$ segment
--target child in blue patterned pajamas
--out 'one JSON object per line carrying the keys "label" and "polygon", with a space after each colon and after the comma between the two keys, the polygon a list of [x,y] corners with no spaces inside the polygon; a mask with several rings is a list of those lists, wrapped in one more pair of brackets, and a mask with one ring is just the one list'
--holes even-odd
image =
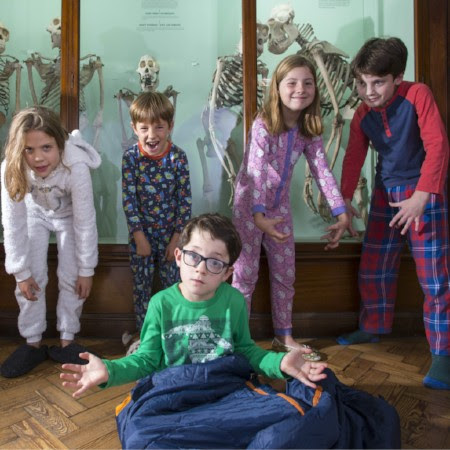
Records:
{"label": "child in blue patterned pajamas", "polygon": [[122,163],[122,194],[123,206],[129,231],[130,264],[133,275],[133,297],[137,330],[140,331],[151,295],[155,266],[158,265],[162,288],[167,288],[180,279],[174,257],[174,253],[180,233],[191,215],[191,191],[188,162],[185,152],[171,142],[170,135],[174,122],[174,107],[164,94],[147,92],[138,96],[130,107],[131,125],[139,141],[124,153]]}

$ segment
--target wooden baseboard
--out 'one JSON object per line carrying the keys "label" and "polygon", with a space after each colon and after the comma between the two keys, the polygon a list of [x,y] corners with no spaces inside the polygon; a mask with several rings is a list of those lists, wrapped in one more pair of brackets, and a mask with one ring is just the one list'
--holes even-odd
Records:
{"label": "wooden baseboard", "polygon": [[[297,338],[306,338],[330,336],[336,336],[356,329],[358,325],[358,312],[334,313],[297,313],[293,315],[293,335]],[[135,327],[134,314],[117,315],[109,314],[83,314],[81,320],[82,328],[79,335],[85,337],[95,337],[120,338],[125,331],[133,332]],[[424,333],[422,314],[416,312],[396,312],[393,333],[400,336],[410,336]],[[272,320],[270,314],[252,314],[250,321],[251,336],[256,340],[271,339],[273,335]],[[20,337],[17,328],[17,314],[0,312],[0,328],[4,337]],[[56,318],[53,313],[49,313],[47,328],[44,338],[59,337],[56,328]]]}
{"label": "wooden baseboard", "polygon": [[[296,280],[294,285],[295,293],[293,309],[293,335],[297,337],[332,336],[355,329],[358,321],[359,299],[357,276],[361,244],[348,242],[341,245],[334,252],[324,252],[322,243],[306,243],[296,244]],[[99,245],[99,263],[95,274],[92,292],[83,308],[80,335],[88,337],[119,338],[126,331],[134,331],[135,326],[132,299],[132,282],[127,245]],[[422,320],[423,294],[418,284],[413,260],[408,252],[403,255],[399,279],[396,306],[395,330],[410,335],[422,332],[423,328]],[[263,254],[261,258],[259,277],[253,297],[250,326],[254,339],[267,339],[273,336],[271,314],[269,274],[267,260]],[[15,283],[13,277],[6,274],[0,266],[0,336],[18,336],[17,325],[18,306],[14,296]],[[48,323],[46,337],[56,337],[55,315],[58,292],[58,285],[56,276],[57,254],[55,246],[50,244],[48,260],[49,282],[46,290]],[[0,259],[5,257],[0,246]]]}

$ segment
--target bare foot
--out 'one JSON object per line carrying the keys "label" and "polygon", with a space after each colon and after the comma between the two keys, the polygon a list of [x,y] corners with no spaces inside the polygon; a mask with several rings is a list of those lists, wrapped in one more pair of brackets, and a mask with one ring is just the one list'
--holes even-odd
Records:
{"label": "bare foot", "polygon": [[279,335],[274,337],[282,344],[289,348],[298,349],[304,348],[304,346],[303,346],[296,341],[291,335],[279,336]]}

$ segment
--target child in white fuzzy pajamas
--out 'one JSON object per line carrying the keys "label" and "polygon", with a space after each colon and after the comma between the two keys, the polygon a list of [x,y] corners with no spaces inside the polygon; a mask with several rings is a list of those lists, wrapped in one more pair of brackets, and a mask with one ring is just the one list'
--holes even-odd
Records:
{"label": "child in white fuzzy pajamas", "polygon": [[[293,169],[300,156],[304,153],[320,190],[326,199],[337,222],[327,228],[328,233],[322,238],[328,240],[325,250],[335,248],[349,223],[345,205],[335,180],[328,166],[321,136],[323,130],[320,113],[320,102],[314,67],[310,61],[299,55],[290,55],[279,63],[272,77],[267,100],[252,126],[250,139],[237,177],[233,208],[233,221],[242,239],[243,249],[235,265],[232,285],[244,294],[250,315],[251,299],[258,277],[261,244],[265,249],[269,264],[272,314],[275,337],[272,346],[275,350],[288,351],[301,346],[292,338],[292,313],[295,273],[295,249],[289,193]],[[314,352],[309,357],[319,359],[320,355]]]}
{"label": "child in white fuzzy pajamas", "polygon": [[[95,149],[83,140],[77,130],[69,136],[65,131],[58,116],[52,111],[41,106],[21,110],[13,119],[5,147],[5,155],[1,167],[1,200],[6,272],[14,275],[17,285],[15,292],[20,311],[18,321],[19,332],[26,342],[15,350],[1,365],[0,372],[3,377],[16,377],[25,374],[49,357],[58,362],[85,363],[77,355],[87,349],[73,340],[80,329],[80,317],[83,305],[91,290],[94,271],[98,258],[96,219],[90,170],[99,167],[101,159]],[[48,279],[47,270],[47,252],[51,232],[55,233],[58,252],[58,278],[59,294],[57,306],[57,328],[60,333],[60,346],[41,346],[42,335],[46,328],[46,306],[45,291]]]}

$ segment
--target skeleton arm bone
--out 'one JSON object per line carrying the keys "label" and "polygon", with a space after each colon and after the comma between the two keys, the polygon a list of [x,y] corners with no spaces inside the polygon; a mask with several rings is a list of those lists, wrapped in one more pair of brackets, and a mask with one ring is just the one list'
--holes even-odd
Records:
{"label": "skeleton arm bone", "polygon": [[124,87],[125,93],[121,90],[114,96],[118,101],[118,106],[122,136],[122,141],[121,143],[123,151],[128,150],[131,139],[128,138],[125,127],[123,115],[122,102],[124,102],[128,106],[137,95],[137,94]]}
{"label": "skeleton arm bone", "polygon": [[[28,79],[30,90],[34,104],[38,106],[39,102],[36,93],[33,77],[32,68],[34,66],[39,75],[42,80],[45,80],[50,72],[54,69],[55,64],[55,60],[51,58],[43,57],[40,53],[36,52],[31,54],[31,57],[24,61],[27,65]],[[47,63],[43,63],[43,61],[50,61]]]}
{"label": "skeleton arm bone", "polygon": [[21,77],[21,71],[22,67],[18,62],[15,64],[16,78],[16,82],[15,103],[15,111],[13,112],[17,113],[20,109],[20,97]]}
{"label": "skeleton arm bone", "polygon": [[335,94],[331,79],[327,70],[324,63],[321,51],[317,49],[313,49],[311,53],[322,76],[328,92],[330,97],[330,100],[333,106],[333,109],[336,115],[339,113],[339,108]]}
{"label": "skeleton arm bone", "polygon": [[236,175],[232,164],[225,152],[222,146],[218,141],[216,137],[214,125],[214,120],[216,108],[215,107],[217,99],[217,91],[219,82],[222,72],[223,66],[223,62],[220,57],[217,61],[216,73],[214,78],[214,82],[211,94],[210,102],[209,107],[209,131],[214,149],[223,167],[226,172],[231,183],[234,184],[235,175]]}
{"label": "skeleton arm bone", "polygon": [[104,98],[104,88],[103,69],[102,71],[103,64],[101,64],[97,67],[97,71],[99,82],[99,90],[100,94],[99,103],[99,110],[93,124],[95,129],[95,134],[94,138],[93,143],[94,148],[98,148],[97,146],[101,128],[103,124],[103,120]]}
{"label": "skeleton arm bone", "polygon": [[34,64],[32,60],[29,59],[25,61],[27,68],[27,73],[30,90],[32,98],[34,105],[38,105],[38,101],[36,93],[33,79],[32,68]]}

